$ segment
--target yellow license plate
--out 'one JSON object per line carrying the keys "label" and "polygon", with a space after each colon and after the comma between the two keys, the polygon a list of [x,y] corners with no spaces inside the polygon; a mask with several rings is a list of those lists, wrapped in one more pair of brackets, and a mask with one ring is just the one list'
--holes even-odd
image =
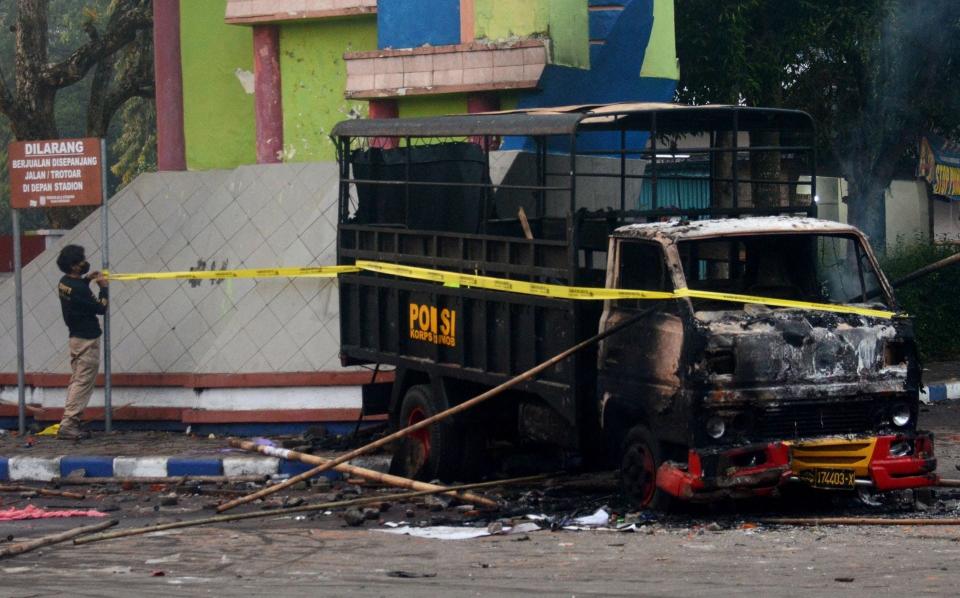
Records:
{"label": "yellow license plate", "polygon": [[815,488],[836,489],[854,489],[856,477],[853,469],[809,469],[800,473],[799,477]]}

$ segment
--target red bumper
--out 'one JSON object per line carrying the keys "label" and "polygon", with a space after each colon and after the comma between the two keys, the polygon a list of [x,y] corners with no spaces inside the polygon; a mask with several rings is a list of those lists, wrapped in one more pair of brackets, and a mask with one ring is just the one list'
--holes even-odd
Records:
{"label": "red bumper", "polygon": [[[720,497],[765,496],[773,494],[779,486],[796,477],[791,470],[790,447],[782,442],[774,442],[763,445],[755,445],[711,453],[690,450],[687,464],[664,462],[657,471],[657,484],[660,489],[677,498],[694,501]],[[876,490],[883,491],[931,486],[938,482],[932,435],[922,433],[910,438],[894,435],[878,436],[868,469],[870,480]],[[912,440],[913,454],[902,456],[891,455],[891,445]]]}
{"label": "red bumper", "polygon": [[933,437],[928,434],[918,434],[912,439],[914,448],[912,456],[896,457],[891,455],[891,446],[906,439],[896,436],[878,436],[873,456],[869,466],[869,473],[876,489],[881,491],[924,487],[936,485],[939,479],[935,472],[937,464],[934,454]]}

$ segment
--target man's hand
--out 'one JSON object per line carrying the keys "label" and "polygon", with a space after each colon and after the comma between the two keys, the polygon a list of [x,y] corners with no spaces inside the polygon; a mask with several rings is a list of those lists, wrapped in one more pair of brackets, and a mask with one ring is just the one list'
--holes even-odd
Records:
{"label": "man's hand", "polygon": [[109,280],[99,271],[94,273],[95,276],[94,281],[99,287],[104,288],[109,285]]}

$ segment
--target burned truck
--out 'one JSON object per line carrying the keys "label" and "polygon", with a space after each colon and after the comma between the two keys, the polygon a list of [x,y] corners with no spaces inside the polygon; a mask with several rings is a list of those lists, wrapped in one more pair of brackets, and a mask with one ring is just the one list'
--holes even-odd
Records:
{"label": "burned truck", "polygon": [[340,279],[341,362],[393,370],[393,381],[364,386],[363,413],[386,414],[395,429],[411,425],[490,389],[579,343],[629,320],[629,325],[486,403],[413,433],[395,455],[393,464],[402,474],[427,479],[459,480],[479,475],[495,450],[550,446],[581,456],[586,463],[619,465],[624,490],[640,507],[665,507],[669,501],[776,494],[786,484],[845,490],[918,488],[936,483],[932,436],[917,430],[920,371],[910,319],[901,312],[865,236],[853,227],[816,218],[815,132],[810,116],[798,111],[725,106],[690,107],[667,104],[614,104],[425,118],[345,121],[334,128],[340,166],[338,264],[379,263],[395,267],[344,274]]}

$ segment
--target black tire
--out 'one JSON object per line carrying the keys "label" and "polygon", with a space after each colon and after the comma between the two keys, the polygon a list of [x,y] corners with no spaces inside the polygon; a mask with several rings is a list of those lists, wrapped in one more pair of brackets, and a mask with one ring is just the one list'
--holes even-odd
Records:
{"label": "black tire", "polygon": [[[394,454],[391,465],[391,472],[410,478],[427,481],[437,479],[450,482],[458,479],[462,450],[462,439],[457,432],[456,424],[451,418],[432,425],[403,439]],[[417,385],[409,388],[404,396],[399,413],[398,424],[400,429],[439,413],[447,408],[445,401],[437,400],[430,385]]]}
{"label": "black tire", "polygon": [[621,464],[621,486],[624,495],[635,507],[665,512],[671,509],[674,498],[656,486],[656,473],[663,461],[661,446],[648,429],[642,426],[636,426],[630,430],[623,444]]}

